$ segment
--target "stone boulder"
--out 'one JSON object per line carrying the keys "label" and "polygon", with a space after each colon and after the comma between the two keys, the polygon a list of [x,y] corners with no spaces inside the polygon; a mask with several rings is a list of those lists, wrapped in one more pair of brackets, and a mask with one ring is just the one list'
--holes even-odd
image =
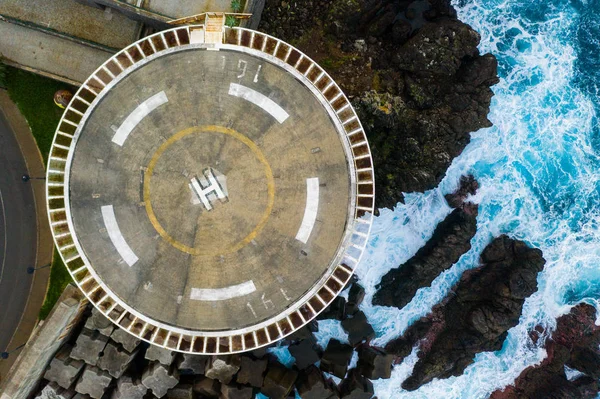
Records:
{"label": "stone boulder", "polygon": [[60,386],[54,382],[50,382],[36,395],[34,399],[73,399],[76,393],[73,389],[66,389]]}
{"label": "stone boulder", "polygon": [[359,307],[363,300],[365,295],[365,291],[363,287],[357,283],[353,283],[350,289],[348,296],[348,300],[346,304],[346,314],[351,315],[355,315],[359,311]]}
{"label": "stone boulder", "polygon": [[296,381],[295,385],[298,393],[302,399],[331,399],[338,398],[337,387],[324,379],[323,375],[317,367],[313,365],[300,372]]}
{"label": "stone boulder", "polygon": [[343,329],[348,333],[348,338],[350,345],[355,346],[362,342],[366,339],[368,341],[375,337],[375,332],[371,325],[369,324],[365,314],[361,311],[359,311],[354,314],[355,315],[349,316],[341,323]]}
{"label": "stone boulder", "polygon": [[194,399],[193,385],[189,384],[180,384],[169,390],[168,389],[166,397],[168,399]]}
{"label": "stone boulder", "polygon": [[130,353],[125,350],[120,346],[110,341],[105,348],[102,356],[99,360],[97,364],[100,369],[105,370],[114,378],[120,378],[127,369],[137,354],[137,351]]}
{"label": "stone boulder", "polygon": [[241,360],[240,367],[239,371],[236,377],[237,383],[249,385],[258,388],[262,386],[267,365],[268,362],[267,359],[261,359],[255,360],[247,356],[241,356]]}
{"label": "stone boulder", "polygon": [[52,360],[45,373],[44,378],[49,381],[54,382],[64,389],[69,389],[78,378],[85,364],[83,361],[73,359],[69,357],[72,350],[70,345],[66,344],[60,349]]}
{"label": "stone boulder", "polygon": [[217,398],[220,396],[221,388],[221,384],[219,381],[208,378],[203,376],[199,376],[194,382],[193,387],[193,391],[198,395],[203,398]]}
{"label": "stone boulder", "polygon": [[116,326],[113,323],[113,322],[104,316],[97,308],[93,307],[91,314],[86,321],[85,328],[91,330],[95,330],[106,337],[110,337],[112,333]]}
{"label": "stone boulder", "polygon": [[239,371],[241,363],[241,359],[240,355],[228,355],[224,356],[211,356],[206,367],[205,375],[209,378],[219,380],[223,384],[228,384],[232,379],[235,374]]}
{"label": "stone boulder", "polygon": [[82,375],[75,387],[75,390],[79,393],[86,394],[95,399],[101,399],[107,389],[112,381],[112,377],[106,372],[96,367],[87,365],[84,370]]}
{"label": "stone boulder", "polygon": [[209,357],[207,356],[188,354],[183,354],[177,361],[177,367],[182,375],[195,375],[204,374],[207,361],[209,360]]}
{"label": "stone boulder", "polygon": [[141,342],[141,340],[137,338],[133,335],[120,328],[116,328],[112,333],[110,337],[113,341],[122,345],[124,349],[131,353],[138,347]]}
{"label": "stone boulder", "polygon": [[348,377],[343,380],[340,385],[340,397],[344,399],[371,399],[374,394],[373,386],[370,380],[360,375],[360,374],[354,369],[349,372]]}
{"label": "stone boulder", "polygon": [[154,345],[150,345],[146,351],[145,358],[151,362],[156,361],[166,366],[170,366],[173,362],[177,354],[173,351]]}
{"label": "stone boulder", "polygon": [[148,392],[148,388],[141,383],[141,381],[137,377],[133,378],[130,376],[124,375],[126,376],[122,376],[118,379],[116,387],[112,394],[111,399],[143,399],[147,392]]}
{"label": "stone boulder", "polygon": [[311,341],[313,340],[303,340],[298,343],[291,345],[288,347],[290,353],[295,359],[295,364],[298,368],[298,369],[302,370],[312,365],[320,360],[320,356],[318,346]]}
{"label": "stone boulder", "polygon": [[261,388],[261,393],[262,393],[271,399],[285,399],[292,390],[298,374],[296,371],[288,369],[279,363],[274,362],[274,363],[269,364],[267,372]]}
{"label": "stone boulder", "polygon": [[351,345],[343,344],[339,341],[331,338],[321,360],[320,367],[322,371],[333,375],[339,378],[344,378],[347,372],[349,364],[353,354],[353,349]]}
{"label": "stone boulder", "polygon": [[150,363],[144,371],[141,380],[144,386],[152,391],[153,395],[158,398],[165,396],[168,390],[176,386],[179,382],[179,373],[177,369],[172,367],[170,369],[160,363],[155,361]]}
{"label": "stone boulder", "polygon": [[251,387],[247,387],[239,385],[227,385],[223,384],[221,387],[221,394],[219,399],[253,399],[253,391]]}
{"label": "stone boulder", "polygon": [[387,379],[391,377],[391,372],[394,356],[386,353],[383,351],[366,345],[362,345],[358,350],[359,359],[358,361],[357,368],[360,372],[360,374],[372,380],[379,379]]}
{"label": "stone boulder", "polygon": [[97,331],[89,330],[84,328],[78,337],[75,345],[70,353],[70,357],[77,360],[81,360],[88,364],[88,365],[95,366],[108,342],[108,338]]}

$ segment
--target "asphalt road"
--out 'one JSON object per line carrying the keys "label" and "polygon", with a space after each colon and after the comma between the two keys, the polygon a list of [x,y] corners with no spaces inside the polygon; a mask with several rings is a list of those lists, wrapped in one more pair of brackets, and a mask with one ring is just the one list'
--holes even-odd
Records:
{"label": "asphalt road", "polygon": [[[27,273],[27,267],[36,265],[37,231],[35,207],[32,184],[43,184],[42,180],[35,180],[25,183],[20,179],[27,170],[25,160],[15,137],[4,115],[0,111],[0,351],[15,349],[8,346],[24,311],[34,276]],[[23,337],[22,342],[16,337],[11,346],[19,346],[29,337]]]}

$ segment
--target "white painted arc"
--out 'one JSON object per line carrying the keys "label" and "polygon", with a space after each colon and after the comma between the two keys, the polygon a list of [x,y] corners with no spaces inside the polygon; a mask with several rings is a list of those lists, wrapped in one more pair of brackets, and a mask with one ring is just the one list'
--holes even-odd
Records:
{"label": "white painted arc", "polygon": [[190,296],[191,300],[206,301],[217,301],[230,299],[250,294],[256,291],[256,288],[252,280],[250,280],[243,283],[222,288],[212,289],[208,289],[192,288]]}
{"label": "white painted arc", "polygon": [[127,243],[121,232],[116,219],[113,206],[111,205],[101,206],[101,210],[105,226],[109,236],[118,253],[130,267],[136,263],[139,259]]}
{"label": "white painted arc", "polygon": [[305,244],[307,243],[315,224],[318,211],[319,201],[319,177],[306,179],[307,191],[307,196],[304,214],[300,227],[295,238]]}
{"label": "white painted arc", "polygon": [[275,118],[280,124],[288,119],[289,115],[282,107],[266,96],[248,87],[234,83],[230,83],[230,86],[228,94],[237,97],[244,99],[256,105]]}
{"label": "white painted arc", "polygon": [[119,146],[123,146],[126,140],[135,127],[149,114],[155,109],[169,101],[164,91],[161,91],[143,102],[131,112],[118,128],[111,141]]}

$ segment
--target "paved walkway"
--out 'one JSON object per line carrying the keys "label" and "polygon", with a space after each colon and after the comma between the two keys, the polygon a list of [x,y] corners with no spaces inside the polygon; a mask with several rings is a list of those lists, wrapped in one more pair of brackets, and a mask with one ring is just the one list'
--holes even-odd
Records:
{"label": "paved walkway", "polygon": [[108,47],[118,49],[125,47],[139,38],[140,24],[109,8],[104,10],[87,6],[72,0],[0,0],[0,15],[28,22],[36,25]]}
{"label": "paved walkway", "polygon": [[0,19],[0,52],[5,58],[7,64],[16,66],[76,85],[80,84],[86,79],[114,53],[110,51],[84,45],[78,42]]}
{"label": "paved walkway", "polygon": [[198,0],[176,1],[152,0],[146,0],[143,4],[143,8],[144,8],[157,13],[170,16],[174,18],[180,18],[194,15],[209,11],[214,12],[232,12],[231,5],[231,0]]}
{"label": "paved walkway", "polygon": [[[29,266],[40,267],[51,262],[53,246],[46,213],[44,182],[40,180],[34,180],[24,184],[21,179],[22,173],[28,173],[32,176],[45,176],[45,169],[37,145],[24,118],[5,92],[0,89],[0,179],[0,192],[2,197],[0,207],[0,293],[0,351],[14,349],[27,341],[37,322],[37,317],[45,296],[50,272],[50,268],[41,269],[30,275],[26,271]],[[0,379],[7,373],[17,353],[5,360],[0,360]]]}

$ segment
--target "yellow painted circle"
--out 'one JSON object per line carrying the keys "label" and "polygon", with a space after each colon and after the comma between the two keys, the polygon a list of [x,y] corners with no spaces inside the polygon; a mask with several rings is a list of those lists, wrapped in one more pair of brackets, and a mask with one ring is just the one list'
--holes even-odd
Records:
{"label": "yellow painted circle", "polygon": [[215,253],[211,253],[204,248],[202,249],[187,246],[173,238],[162,226],[158,220],[153,210],[150,198],[150,183],[154,169],[158,160],[168,147],[179,140],[191,134],[206,132],[214,132],[228,135],[240,141],[248,147],[264,167],[264,172],[267,179],[267,193],[268,195],[267,206],[258,223],[252,231],[242,239],[225,251],[218,252],[220,254],[236,252],[254,239],[264,227],[272,210],[274,202],[275,185],[272,170],[265,156],[256,144],[247,137],[232,129],[227,128],[220,126],[211,125],[207,126],[186,128],[171,137],[161,145],[153,155],[145,172],[143,191],[143,197],[147,214],[152,224],[160,236],[176,248],[183,252],[193,255],[218,255]]}

